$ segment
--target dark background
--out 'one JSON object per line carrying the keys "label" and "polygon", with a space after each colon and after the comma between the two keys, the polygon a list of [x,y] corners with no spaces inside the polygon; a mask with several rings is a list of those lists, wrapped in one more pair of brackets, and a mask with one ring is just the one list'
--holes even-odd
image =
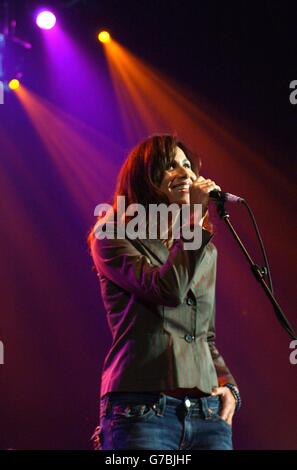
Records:
{"label": "dark background", "polygon": [[[45,149],[15,98],[11,94],[0,108],[1,130],[1,164],[6,175],[1,184],[1,212],[8,216],[1,221],[1,304],[0,337],[5,347],[5,364],[0,366],[1,392],[0,448],[24,449],[89,449],[89,436],[97,423],[98,392],[101,368],[109,339],[99,288],[85,244],[86,233],[93,220],[92,207],[83,222],[46,154]],[[240,128],[241,138],[261,152],[264,164],[280,174],[280,185],[270,188],[270,214],[276,197],[286,213],[286,223],[279,228],[277,212],[275,218],[276,233],[264,229],[267,223],[265,212],[257,213],[264,238],[275,255],[271,260],[278,298],[292,322],[296,326],[295,272],[284,268],[286,258],[293,260],[296,255],[293,227],[296,210],[295,199],[288,201],[287,186],[294,187],[295,180],[297,107],[289,103],[289,83],[297,77],[297,27],[295,2],[265,1],[252,2],[121,0],[46,2],[57,10],[64,29],[78,41],[90,62],[98,62],[105,75],[106,92],[105,105],[111,107],[114,99],[103,55],[96,41],[96,32],[102,28],[111,31],[116,40],[138,56],[210,103],[214,112]],[[296,366],[289,364],[289,339],[276,322],[270,306],[250,276],[243,261],[241,275],[233,275],[219,266],[220,317],[218,321],[219,343],[240,386],[245,404],[234,425],[234,442],[237,449],[297,449],[296,412]],[[24,64],[26,86],[60,106],[59,96],[47,90],[46,80],[42,80],[46,70],[44,51],[40,43],[40,32],[32,27],[32,13],[40,1],[15,1],[18,34],[27,38],[35,46]],[[122,148],[128,145],[117,113],[110,112],[97,119],[96,128]],[[90,99],[76,117],[92,126],[93,104]],[[228,301],[229,296],[237,296],[238,310]],[[234,250],[230,235],[226,235],[230,251]],[[225,282],[229,283],[229,293],[222,292]],[[250,202],[255,208],[259,202],[256,198]],[[250,312],[239,318],[238,312]],[[17,146],[19,159],[13,154]],[[263,179],[263,188],[270,183]],[[47,207],[55,208],[52,214]]]}

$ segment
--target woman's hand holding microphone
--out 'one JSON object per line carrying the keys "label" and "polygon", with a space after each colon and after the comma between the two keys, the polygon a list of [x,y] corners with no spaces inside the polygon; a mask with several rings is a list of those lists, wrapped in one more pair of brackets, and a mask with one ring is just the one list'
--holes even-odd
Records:
{"label": "woman's hand holding microphone", "polygon": [[195,204],[202,204],[202,217],[198,225],[203,225],[203,221],[207,214],[208,210],[209,197],[209,193],[214,190],[221,191],[221,188],[214,181],[210,179],[206,179],[200,175],[193,183],[190,189],[190,203],[192,207]]}

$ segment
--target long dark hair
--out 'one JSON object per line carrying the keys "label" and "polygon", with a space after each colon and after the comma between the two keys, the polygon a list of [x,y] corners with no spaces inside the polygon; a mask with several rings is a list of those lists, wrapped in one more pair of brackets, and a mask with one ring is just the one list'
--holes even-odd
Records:
{"label": "long dark hair", "polygon": [[[177,147],[181,148],[190,162],[193,171],[198,177],[201,164],[200,159],[194,156],[187,146],[173,135],[167,134],[157,134],[150,137],[136,145],[128,155],[120,170],[118,177],[115,191],[113,197],[112,207],[115,215],[117,210],[117,196],[125,196],[125,201],[126,207],[131,204],[136,203],[143,205],[147,211],[150,204],[157,204],[164,203],[169,206],[170,202],[168,197],[159,190],[165,171],[169,168],[174,159]],[[90,243],[94,236],[94,227],[92,227],[87,241]],[[208,219],[205,224],[207,228],[211,228]]]}

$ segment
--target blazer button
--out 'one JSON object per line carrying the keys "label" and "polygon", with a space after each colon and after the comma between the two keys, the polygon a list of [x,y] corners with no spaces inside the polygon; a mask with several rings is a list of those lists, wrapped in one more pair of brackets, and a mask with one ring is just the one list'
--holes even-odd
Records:
{"label": "blazer button", "polygon": [[189,297],[187,297],[186,301],[187,305],[193,306],[194,304],[195,306],[195,302],[193,298]]}
{"label": "blazer button", "polygon": [[185,340],[189,343],[193,342],[195,340],[195,336],[194,336],[190,334],[186,334],[185,336]]}

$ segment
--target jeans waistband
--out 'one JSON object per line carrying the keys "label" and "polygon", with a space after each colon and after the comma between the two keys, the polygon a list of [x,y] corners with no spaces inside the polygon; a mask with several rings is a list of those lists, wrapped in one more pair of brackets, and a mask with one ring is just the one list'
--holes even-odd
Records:
{"label": "jeans waistband", "polygon": [[148,393],[126,392],[117,392],[108,394],[101,398],[100,407],[102,412],[105,413],[112,409],[115,403],[129,403],[134,405],[141,404],[153,405],[159,414],[162,415],[166,407],[181,407],[194,410],[198,409],[205,412],[211,407],[218,409],[220,405],[220,401],[218,396],[211,396],[201,397],[186,395],[182,397],[173,397],[162,392],[160,393]]}
{"label": "jeans waistband", "polygon": [[135,403],[139,402],[140,403],[144,402],[150,403],[154,403],[163,397],[166,396],[168,400],[177,401],[184,401],[185,399],[189,399],[193,402],[197,402],[201,401],[201,399],[214,402],[218,400],[218,397],[205,394],[201,394],[199,397],[197,394],[185,393],[180,395],[168,392],[131,392],[113,392],[105,395],[101,397],[101,401],[107,401],[105,400],[114,401],[132,401]]}

